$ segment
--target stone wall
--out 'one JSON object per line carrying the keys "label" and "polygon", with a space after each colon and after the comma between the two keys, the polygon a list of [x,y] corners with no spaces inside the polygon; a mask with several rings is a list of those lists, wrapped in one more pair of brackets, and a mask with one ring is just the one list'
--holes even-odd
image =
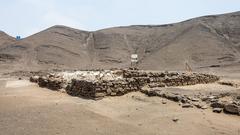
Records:
{"label": "stone wall", "polygon": [[[211,83],[219,80],[219,77],[213,75],[198,73],[169,72],[150,72],[139,70],[115,70],[111,71],[110,70],[106,71],[100,71],[102,72],[96,71],[87,71],[87,74],[83,71],[79,73],[75,76],[74,73],[66,73],[71,75],[71,76],[64,74],[65,75],[59,74],[49,74],[45,76],[32,76],[29,81],[37,83],[41,87],[45,87],[54,90],[65,89],[68,94],[74,96],[79,96],[87,98],[91,98],[95,99],[100,98],[107,96],[118,96],[123,95],[129,92],[136,91],[141,91],[142,87],[147,86],[151,88],[159,87],[180,86],[199,84]],[[73,76],[70,81],[69,77]]]}
{"label": "stone wall", "polygon": [[63,77],[54,75],[55,74],[49,74],[45,76],[34,76],[30,77],[30,82],[39,83],[37,84],[41,87],[43,87],[53,90],[58,90],[66,87],[67,83],[65,79]]}
{"label": "stone wall", "polygon": [[140,91],[143,86],[149,86],[150,88],[157,87],[179,86],[192,85],[199,84],[212,83],[219,80],[219,77],[213,75],[198,73],[191,73],[191,74],[175,72],[150,72],[134,70],[122,70],[122,74],[123,78],[122,79],[114,80],[98,80],[90,81],[73,79],[71,83],[67,86],[66,91],[69,94],[75,96],[79,96],[89,98],[101,98],[107,96],[118,96],[123,95],[129,92],[136,91]]}
{"label": "stone wall", "polygon": [[79,96],[89,98],[101,98],[105,96],[120,96],[133,91],[137,91],[141,89],[142,84],[136,79],[128,78],[130,79],[116,80],[112,80],[104,81],[106,80],[97,81],[93,81],[79,80],[73,79],[71,83],[67,86],[66,91],[69,95],[75,96]]}

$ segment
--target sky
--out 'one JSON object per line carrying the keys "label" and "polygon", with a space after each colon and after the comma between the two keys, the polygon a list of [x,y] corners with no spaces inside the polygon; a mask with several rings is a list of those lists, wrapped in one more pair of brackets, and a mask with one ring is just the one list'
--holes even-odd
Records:
{"label": "sky", "polygon": [[153,24],[157,25],[178,22],[197,17],[206,15],[219,14],[240,11],[240,0],[0,0],[0,30],[1,30],[12,36],[19,35],[23,37],[26,37],[45,29],[55,25],[63,25],[83,30],[93,31],[110,27],[120,26]]}

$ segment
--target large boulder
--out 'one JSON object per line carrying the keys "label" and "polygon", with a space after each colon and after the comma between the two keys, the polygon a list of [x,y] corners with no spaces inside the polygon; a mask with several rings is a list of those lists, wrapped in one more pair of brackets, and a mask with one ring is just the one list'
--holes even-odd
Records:
{"label": "large boulder", "polygon": [[240,115],[240,106],[234,105],[236,104],[227,104],[229,105],[225,105],[224,110],[226,113],[235,114],[236,114]]}

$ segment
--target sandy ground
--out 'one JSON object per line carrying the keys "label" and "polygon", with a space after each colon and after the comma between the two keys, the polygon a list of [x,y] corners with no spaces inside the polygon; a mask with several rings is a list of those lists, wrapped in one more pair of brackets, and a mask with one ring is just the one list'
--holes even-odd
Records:
{"label": "sandy ground", "polygon": [[[189,109],[183,109],[176,103],[167,100],[167,104],[162,104],[162,99],[158,97],[148,97],[138,92],[132,93],[119,97],[111,97],[97,101],[89,100],[68,96],[67,94],[46,89],[40,88],[34,84],[31,84],[26,81],[6,81],[0,80],[0,134],[3,135],[54,135],[67,135],[65,134],[77,135],[81,134],[86,135],[118,135],[122,134],[137,135],[178,135],[182,134],[207,135],[216,135],[220,134],[233,135],[240,135],[240,117],[238,116],[212,113],[211,110],[201,110],[193,108]],[[177,118],[180,120],[173,123],[173,118]]]}

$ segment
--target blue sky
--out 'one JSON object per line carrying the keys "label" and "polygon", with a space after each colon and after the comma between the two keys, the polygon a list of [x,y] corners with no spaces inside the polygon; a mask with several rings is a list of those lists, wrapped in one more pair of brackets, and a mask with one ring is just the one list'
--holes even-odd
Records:
{"label": "blue sky", "polygon": [[54,25],[64,25],[79,29],[93,31],[109,27],[142,24],[160,24],[173,23],[200,16],[215,14],[219,14],[237,11],[240,11],[240,0],[0,0],[0,30],[4,31],[12,36],[20,35],[25,37],[45,29]]}

